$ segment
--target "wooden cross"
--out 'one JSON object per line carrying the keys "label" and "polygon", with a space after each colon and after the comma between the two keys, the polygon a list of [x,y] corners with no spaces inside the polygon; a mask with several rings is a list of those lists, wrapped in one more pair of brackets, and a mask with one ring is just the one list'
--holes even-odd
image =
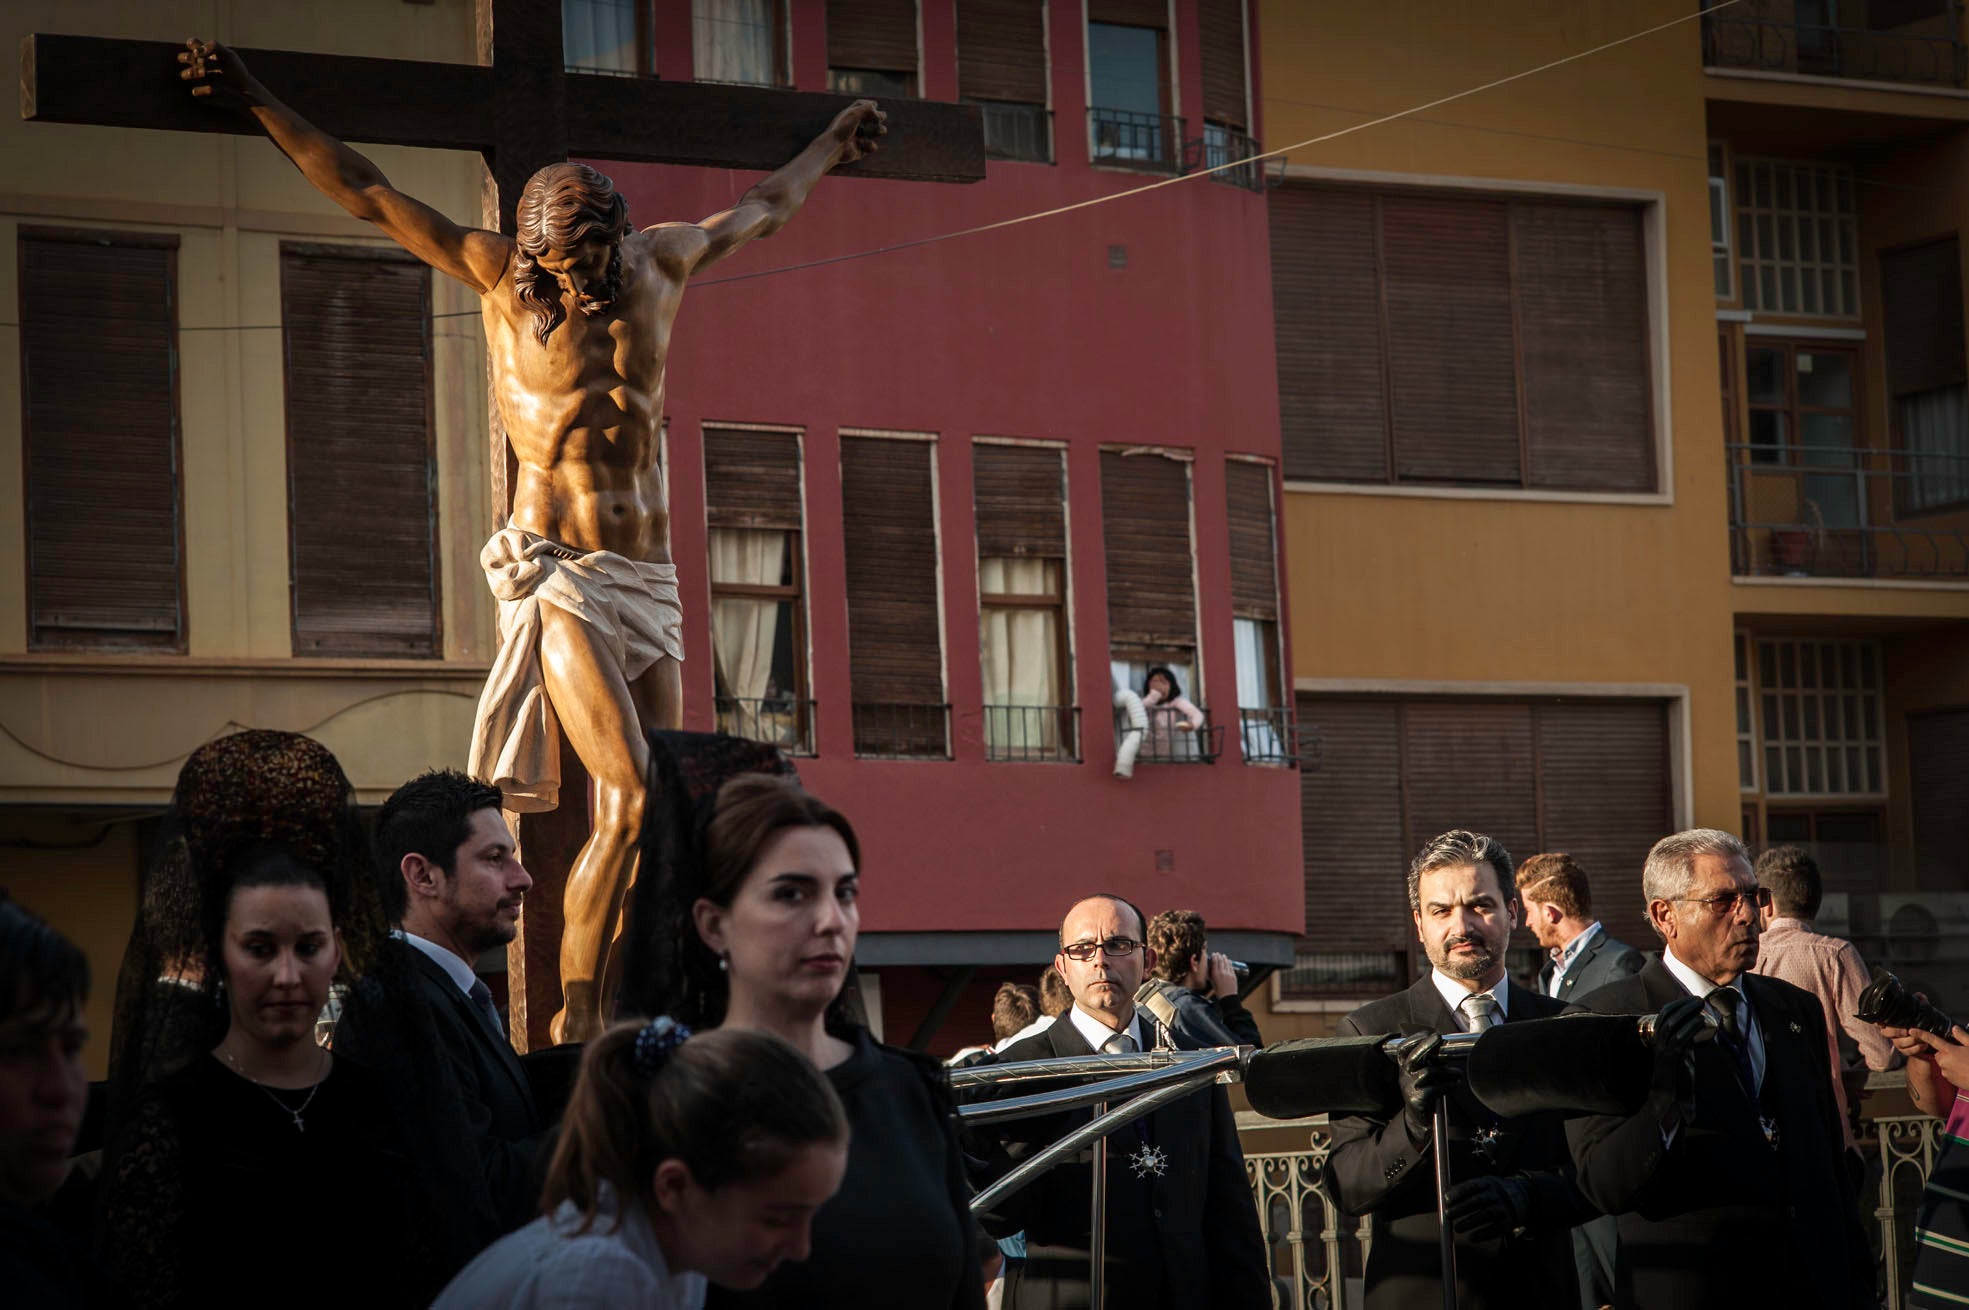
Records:
{"label": "wooden cross", "polygon": [[[855,97],[766,88],[568,73],[564,65],[560,0],[476,0],[479,65],[240,49],[252,72],[301,117],[342,141],[478,151],[487,165],[480,223],[511,235],[520,192],[535,170],[571,158],[771,171],[798,155]],[[196,103],[179,75],[180,44],[34,33],[22,40],[21,113],[29,121],[259,136],[254,119]],[[525,816],[518,835],[538,884],[528,902],[523,935],[510,952],[509,997],[515,1042],[523,1051],[546,1042],[546,1023],[559,1004],[560,895],[566,872],[589,832],[587,806],[565,802],[557,811]],[[878,154],[834,170],[835,175],[954,182],[976,182],[986,175],[982,125],[976,106],[904,99],[882,101],[890,129]],[[490,405],[493,511],[504,522],[515,470],[495,405]],[[562,796],[584,797],[588,774],[563,740]]]}

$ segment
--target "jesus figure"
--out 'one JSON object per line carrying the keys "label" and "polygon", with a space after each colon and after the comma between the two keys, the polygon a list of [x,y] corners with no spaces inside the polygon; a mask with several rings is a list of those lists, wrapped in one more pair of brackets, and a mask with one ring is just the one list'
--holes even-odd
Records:
{"label": "jesus figure", "polygon": [[857,100],[797,157],[750,189],[734,207],[699,221],[631,228],[625,202],[606,175],[574,162],[543,167],[527,182],[517,207],[517,238],[461,225],[394,188],[373,162],[303,120],[260,85],[236,53],[215,42],[192,40],[178,57],[193,97],[249,114],[317,189],[421,259],[479,293],[497,403],[518,464],[508,524],[489,540],[480,558],[497,601],[500,647],[477,711],[469,769],[499,786],[511,811],[549,811],[559,802],[558,733],[564,732],[595,784],[594,828],[566,879],[560,965],[563,1005],[549,1027],[555,1042],[587,1040],[602,1027],[604,968],[635,873],[647,761],[646,730],[681,726],[681,620],[659,451],[669,337],[688,278],[747,244],[782,228],[830,169],[873,152],[886,117],[871,100]]}

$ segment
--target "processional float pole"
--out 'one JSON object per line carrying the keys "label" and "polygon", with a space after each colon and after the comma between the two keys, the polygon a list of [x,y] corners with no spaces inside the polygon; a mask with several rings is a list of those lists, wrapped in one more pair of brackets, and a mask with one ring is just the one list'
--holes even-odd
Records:
{"label": "processional float pole", "polygon": [[1432,1112],[1439,1234],[1442,1299],[1443,1310],[1458,1310],[1454,1239],[1447,1209],[1446,1194],[1450,1184],[1447,1147],[1449,1136],[1448,1096],[1438,1097]]}
{"label": "processional float pole", "polygon": [[[1092,1148],[1090,1233],[1090,1310],[1105,1310],[1104,1291],[1105,1277],[1108,1139],[1104,1132],[1094,1140]],[[1101,1101],[1093,1105],[1093,1121],[1098,1124],[1108,1111],[1107,1102]]]}

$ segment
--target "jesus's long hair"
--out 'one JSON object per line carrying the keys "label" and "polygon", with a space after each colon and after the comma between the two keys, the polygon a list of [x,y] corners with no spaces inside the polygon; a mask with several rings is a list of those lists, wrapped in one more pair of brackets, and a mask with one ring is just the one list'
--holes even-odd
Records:
{"label": "jesus's long hair", "polygon": [[538,267],[537,258],[548,251],[569,251],[590,235],[602,236],[611,244],[611,258],[596,298],[607,301],[619,294],[622,277],[621,242],[628,229],[627,204],[607,176],[586,165],[571,162],[540,168],[526,184],[517,207],[517,252],[514,269],[515,293],[533,317],[536,337],[543,345],[565,316],[559,282]]}

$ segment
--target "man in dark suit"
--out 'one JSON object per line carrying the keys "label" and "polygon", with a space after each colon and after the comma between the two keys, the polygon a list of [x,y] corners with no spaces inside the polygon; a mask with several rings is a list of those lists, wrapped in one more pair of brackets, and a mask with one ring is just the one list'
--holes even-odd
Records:
{"label": "man in dark suit", "polygon": [[[1106,1302],[1134,1310],[1187,1310],[1191,1307],[1262,1310],[1271,1304],[1265,1253],[1230,1104],[1222,1088],[1214,1086],[1168,1104],[1108,1136]],[[1118,896],[1102,894],[1076,903],[1063,922],[1055,965],[1073,993],[1075,1005],[1046,1030],[1016,1042],[998,1055],[1001,1062],[1151,1049],[1157,1041],[1153,1025],[1135,1007],[1134,996],[1153,960],[1140,910]],[[1054,1168],[980,1218],[995,1237],[1026,1232],[1029,1258],[1006,1304],[1025,1310],[1088,1305],[1091,1166],[1085,1155]],[[993,1178],[1088,1120],[1089,1110],[1035,1118],[989,1128]],[[1000,1093],[1014,1096],[1035,1090],[1033,1084],[1016,1084]]]}
{"label": "man in dark suit", "polygon": [[[1456,1069],[1407,1058],[1400,1067],[1405,1108],[1391,1117],[1357,1116],[1335,1119],[1325,1173],[1328,1188],[1344,1211],[1372,1216],[1365,1286],[1368,1310],[1435,1309],[1441,1305],[1441,1230],[1437,1213],[1433,1112],[1438,1099],[1449,1098],[1449,1212],[1454,1231],[1458,1304],[1466,1310],[1529,1307],[1575,1310],[1578,1303],[1569,1230],[1593,1212],[1571,1179],[1562,1122],[1550,1114],[1503,1120],[1470,1095]],[[1487,836],[1456,829],[1431,840],[1415,858],[1408,873],[1408,894],[1416,930],[1433,969],[1407,991],[1362,1006],[1340,1022],[1341,1036],[1450,1034],[1559,1014],[1561,1004],[1510,984],[1505,973],[1506,945],[1517,922],[1512,859],[1501,844]],[[1412,1043],[1415,1057],[1426,1055],[1427,1037]]]}
{"label": "man in dark suit", "polygon": [[[503,817],[500,791],[454,770],[429,772],[401,786],[382,807],[374,840],[379,892],[396,930],[383,947],[388,996],[375,987],[358,987],[351,995],[335,1030],[336,1049],[387,1067],[407,1053],[380,1051],[382,1029],[433,1034],[440,1050],[444,1087],[456,1089],[457,1104],[431,1107],[432,1115],[460,1116],[501,1232],[520,1226],[537,1214],[542,1126],[527,1079],[486,986],[472,968],[479,954],[513,940],[523,897],[531,884]],[[416,1007],[414,1030],[385,1008]]]}
{"label": "man in dark suit", "polygon": [[1567,853],[1543,853],[1527,858],[1519,868],[1517,880],[1527,928],[1546,954],[1537,979],[1540,993],[1570,1003],[1604,985],[1639,972],[1647,962],[1642,950],[1613,938],[1593,915],[1591,889],[1585,872]]}
{"label": "man in dark suit", "polygon": [[[1695,829],[1661,839],[1648,856],[1642,880],[1651,922],[1664,943],[1663,955],[1636,974],[1588,995],[1577,1008],[1612,1014],[1659,1014],[1654,1077],[1646,1103],[1632,1116],[1584,1116],[1567,1125],[1581,1188],[1592,1201],[1618,1217],[1620,1249],[1614,1304],[1619,1307],[1673,1306],[1680,1310],[1769,1305],[1847,1309],[1876,1304],[1871,1260],[1841,1161],[1844,1140],[1832,1094],[1824,1015],[1816,998],[1793,985],[1748,972],[1757,956],[1760,906],[1766,899],[1741,840],[1717,829]],[[1715,1019],[1716,1039],[1692,1045],[1706,1013]]]}

